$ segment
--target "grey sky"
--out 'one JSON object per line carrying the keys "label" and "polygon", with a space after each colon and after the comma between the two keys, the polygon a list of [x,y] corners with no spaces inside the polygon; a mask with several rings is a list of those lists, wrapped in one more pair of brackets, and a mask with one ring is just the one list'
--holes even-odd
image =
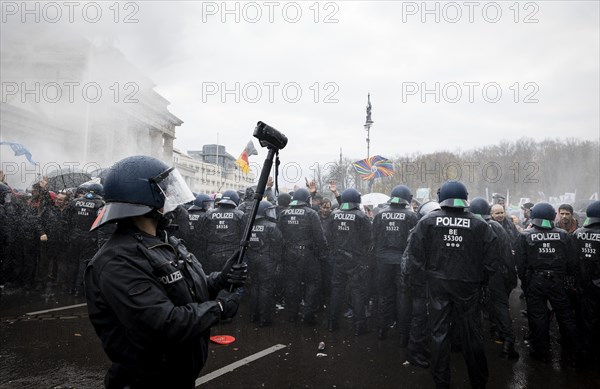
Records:
{"label": "grey sky", "polygon": [[[365,111],[367,92],[371,92],[374,125],[371,131],[371,153],[391,157],[404,153],[465,150],[525,136],[536,139],[572,137],[595,140],[599,139],[600,53],[599,3],[595,1],[478,2],[427,2],[427,8],[440,11],[424,15],[421,2],[361,1],[311,2],[272,2],[273,22],[269,22],[269,6],[264,3],[227,2],[230,10],[237,6],[239,11],[224,15],[221,2],[147,2],[135,2],[136,8],[121,9],[120,19],[134,11],[135,24],[115,23],[106,17],[101,24],[75,23],[68,28],[79,28],[88,35],[109,35],[124,54],[156,83],[156,90],[171,102],[170,110],[185,122],[178,130],[175,146],[183,150],[199,149],[204,144],[219,141],[236,157],[251,137],[254,124],[261,119],[287,134],[290,143],[282,154],[283,161],[295,161],[304,166],[336,160],[342,147],[345,156],[358,159],[366,157]],[[216,86],[234,89],[236,81],[240,87],[240,102],[235,102],[235,95],[207,94],[207,88]],[[433,89],[439,82],[440,102],[436,104],[434,95],[405,94],[416,86]],[[250,160],[261,164],[266,152],[261,150]],[[298,8],[303,12],[298,22],[292,23]],[[269,101],[269,85],[274,85],[273,102]],[[288,102],[296,97],[297,86],[302,94],[296,103]],[[252,23],[258,9],[263,15],[258,22]],[[261,87],[262,98],[256,98],[256,85]],[[319,8],[318,22],[314,23],[315,9]],[[469,85],[473,87],[472,103],[469,99]],[[283,96],[282,87],[288,84],[288,94]],[[323,22],[327,15],[333,23]],[[457,85],[462,94],[459,100]]]}

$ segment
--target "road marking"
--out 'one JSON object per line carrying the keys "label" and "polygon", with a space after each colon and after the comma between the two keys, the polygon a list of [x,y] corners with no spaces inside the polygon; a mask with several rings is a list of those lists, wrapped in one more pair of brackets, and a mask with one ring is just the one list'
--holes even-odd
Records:
{"label": "road marking", "polygon": [[85,303],[81,303],[83,304],[79,304],[67,306],[51,309],[33,312],[26,313],[26,315],[35,315],[58,311],[63,310],[81,307],[88,305]]}
{"label": "road marking", "polygon": [[285,348],[286,346],[281,344],[277,344],[269,348],[254,354],[210,373],[197,379],[195,382],[196,387],[197,387],[207,382],[236,369],[251,362],[281,349]]}

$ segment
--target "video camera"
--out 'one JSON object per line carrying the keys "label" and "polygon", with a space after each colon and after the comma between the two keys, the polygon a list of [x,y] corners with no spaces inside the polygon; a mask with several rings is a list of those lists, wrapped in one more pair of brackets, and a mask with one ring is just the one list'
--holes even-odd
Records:
{"label": "video camera", "polygon": [[274,128],[265,123],[259,121],[254,131],[253,136],[258,139],[262,147],[273,148],[271,149],[279,150],[283,149],[287,144],[288,140],[286,136]]}

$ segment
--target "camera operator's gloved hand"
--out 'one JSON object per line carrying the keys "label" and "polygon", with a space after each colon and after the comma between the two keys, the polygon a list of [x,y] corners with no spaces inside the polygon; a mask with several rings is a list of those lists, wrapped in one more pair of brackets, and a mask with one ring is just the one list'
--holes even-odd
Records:
{"label": "camera operator's gloved hand", "polygon": [[223,268],[219,277],[219,284],[222,288],[226,288],[231,285],[235,288],[240,287],[244,285],[247,278],[247,263],[236,264],[237,259],[239,255],[239,250],[235,250],[237,251],[228,259]]}
{"label": "camera operator's gloved hand", "polygon": [[240,296],[235,292],[230,292],[224,289],[220,291],[215,300],[219,303],[219,307],[221,308],[221,319],[228,319],[233,317],[237,312],[240,300]]}

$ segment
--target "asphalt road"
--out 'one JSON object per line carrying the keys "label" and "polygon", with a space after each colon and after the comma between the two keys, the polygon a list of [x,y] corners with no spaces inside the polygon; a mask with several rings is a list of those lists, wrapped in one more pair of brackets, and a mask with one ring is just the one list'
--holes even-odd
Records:
{"label": "asphalt road", "polygon": [[[197,383],[199,388],[428,388],[434,387],[429,370],[405,364],[405,350],[398,347],[397,333],[392,328],[386,340],[377,340],[374,321],[369,323],[370,332],[359,337],[353,337],[349,320],[344,320],[340,330],[332,334],[326,331],[326,314],[321,313],[321,322],[315,328],[285,321],[284,310],[279,310],[272,327],[260,328],[249,322],[246,300],[234,322],[213,327],[212,334],[225,334],[234,336],[237,341],[228,345],[211,344],[208,361]],[[104,373],[110,364],[88,319],[84,299],[67,296],[8,291],[0,299],[0,388],[102,388]],[[523,308],[518,289],[511,295],[511,308],[521,357],[517,362],[500,359],[501,345],[494,342],[486,329],[486,347],[490,376],[488,388],[600,388],[600,369],[575,369],[560,361],[560,347],[557,342],[558,330],[555,323],[552,328],[553,342],[553,362],[548,364],[529,359],[527,344],[522,341],[526,330],[526,320],[518,311]],[[460,353],[452,353],[452,388],[469,388],[469,384],[464,361]],[[325,342],[325,356],[318,357],[318,343]]]}

